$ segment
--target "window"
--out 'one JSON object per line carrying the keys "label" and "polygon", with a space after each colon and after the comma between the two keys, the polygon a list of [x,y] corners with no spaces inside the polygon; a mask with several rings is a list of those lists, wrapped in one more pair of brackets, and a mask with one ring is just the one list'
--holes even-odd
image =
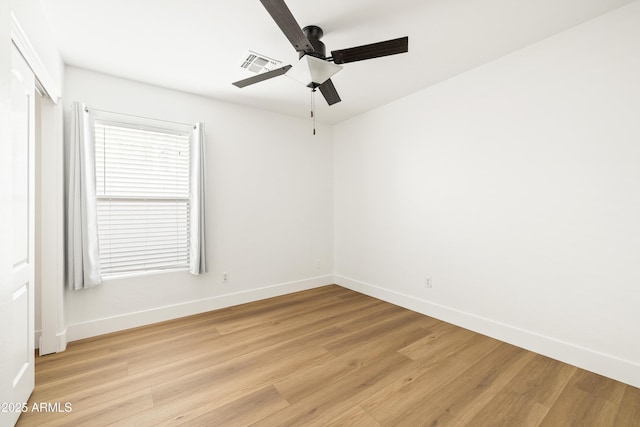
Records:
{"label": "window", "polygon": [[95,144],[98,234],[100,251],[99,259],[100,271],[103,276],[146,271],[189,268],[190,246],[190,142],[189,129],[182,125],[179,129],[166,129],[131,123],[104,120],[98,115],[95,122]]}

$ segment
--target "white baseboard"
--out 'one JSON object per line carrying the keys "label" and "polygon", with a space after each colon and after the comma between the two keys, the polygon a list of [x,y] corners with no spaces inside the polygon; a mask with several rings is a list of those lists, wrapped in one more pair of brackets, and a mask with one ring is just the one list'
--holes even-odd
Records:
{"label": "white baseboard", "polygon": [[67,334],[68,328],[66,328],[61,332],[56,334],[57,342],[57,352],[61,352],[66,350],[67,344],[68,343]]}
{"label": "white baseboard", "polygon": [[[53,352],[61,352],[65,350],[67,345],[67,328],[63,332],[56,334],[56,346]],[[35,349],[40,349],[42,341],[42,330],[36,330],[34,334],[35,344]],[[40,357],[43,355],[39,353]]]}
{"label": "white baseboard", "polygon": [[543,355],[628,384],[640,388],[640,364],[596,351],[534,332],[522,329],[506,324],[424,300],[408,295],[338,275],[335,275],[335,283],[341,286],[391,303],[491,337]]}
{"label": "white baseboard", "polygon": [[167,306],[84,322],[67,325],[64,338],[64,346],[59,347],[62,349],[66,348],[66,343],[81,339],[169,320],[232,306],[310,289],[334,283],[334,275],[328,275],[253,289]]}

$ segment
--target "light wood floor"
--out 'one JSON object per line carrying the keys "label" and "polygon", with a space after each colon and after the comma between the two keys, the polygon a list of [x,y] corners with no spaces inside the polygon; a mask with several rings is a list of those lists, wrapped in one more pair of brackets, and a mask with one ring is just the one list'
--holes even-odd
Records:
{"label": "light wood floor", "polygon": [[37,358],[35,390],[28,406],[38,403],[72,403],[72,413],[26,412],[20,418],[18,426],[154,426],[175,425],[198,426],[484,426],[640,426],[640,390],[472,332],[336,286],[325,287],[71,343],[64,353]]}

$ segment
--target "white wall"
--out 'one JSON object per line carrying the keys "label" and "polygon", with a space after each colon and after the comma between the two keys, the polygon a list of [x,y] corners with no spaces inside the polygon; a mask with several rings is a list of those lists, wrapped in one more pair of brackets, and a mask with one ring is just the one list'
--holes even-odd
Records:
{"label": "white wall", "polygon": [[[640,1],[335,127],[335,258],[338,283],[633,384],[640,387],[640,268],[640,83]],[[425,288],[425,278],[431,276],[433,288]]]}
{"label": "white wall", "polygon": [[[66,292],[66,317],[69,329],[68,338],[72,340],[105,332],[326,284],[333,283],[333,150],[330,127],[321,125],[315,138],[309,121],[220,102],[206,98],[121,79],[69,66],[65,72],[64,99],[67,114],[72,101],[82,101],[92,108],[186,123],[201,121],[205,123],[208,212],[208,251],[209,273],[199,277],[182,272],[106,281],[93,289]],[[230,272],[229,284],[222,284],[222,272]]]}

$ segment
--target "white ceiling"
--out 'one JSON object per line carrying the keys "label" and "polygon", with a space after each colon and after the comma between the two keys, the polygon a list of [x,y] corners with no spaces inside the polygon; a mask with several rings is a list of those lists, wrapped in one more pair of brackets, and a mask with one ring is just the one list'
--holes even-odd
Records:
{"label": "white ceiling", "polygon": [[[258,0],[221,1],[217,0],[46,0],[42,3],[50,19],[56,41],[66,64],[240,104],[308,118],[310,100],[309,89],[284,76],[240,89],[230,83],[254,75],[239,67],[246,52],[252,50],[290,64],[297,62],[297,54]],[[318,121],[337,123],[473,68],[628,3],[633,0],[327,0],[313,2],[302,0],[287,0],[287,4],[301,26],[313,24],[322,27],[325,35],[322,40],[330,51],[409,35],[409,53],[348,64],[332,79],[343,100],[330,108],[319,95],[316,104]]]}

